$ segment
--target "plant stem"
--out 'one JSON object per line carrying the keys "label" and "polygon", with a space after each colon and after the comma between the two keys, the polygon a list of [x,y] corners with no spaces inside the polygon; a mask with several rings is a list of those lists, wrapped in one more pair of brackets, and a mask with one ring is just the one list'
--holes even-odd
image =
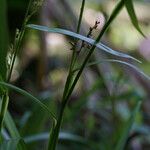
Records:
{"label": "plant stem", "polygon": [[64,112],[66,104],[64,103],[62,103],[58,117],[57,123],[55,127],[54,128],[51,133],[49,142],[48,146],[48,150],[55,150],[56,148],[57,140],[58,142],[59,133],[61,125]]}
{"label": "plant stem", "polygon": [[[72,71],[74,68],[75,63],[77,58],[77,54],[76,50],[77,40],[76,40],[74,45],[76,46],[73,47],[73,51],[70,65],[69,70],[68,76],[67,79],[65,86],[65,89],[63,93],[63,98],[64,100],[67,93],[71,83],[72,83],[72,78],[73,76]],[[83,18],[83,14],[85,5],[85,0],[82,0],[82,5],[81,6],[79,18],[77,27],[76,32],[77,33],[81,32],[80,31],[82,18]]]}
{"label": "plant stem", "polygon": [[19,38],[17,42],[15,48],[14,46],[15,51],[12,61],[9,73],[7,78],[7,82],[9,82],[12,74],[12,72],[14,65],[16,57],[21,45],[21,41],[22,42],[25,31],[26,25],[31,16],[27,16],[29,15],[29,11],[31,6],[31,1],[33,0],[30,0],[29,3],[28,7],[26,12],[24,21],[19,34]]}
{"label": "plant stem", "polygon": [[[70,65],[69,70],[69,71],[66,82],[63,94],[61,107],[60,110],[57,121],[57,123],[53,130],[51,131],[48,145],[48,150],[55,150],[58,139],[60,129],[62,121],[63,116],[67,101],[66,102],[65,98],[68,93],[68,89],[69,90],[72,83],[73,77],[72,71],[73,71],[76,60],[77,55],[76,50],[76,46],[77,42],[76,40],[75,45],[73,48],[73,51]],[[77,28],[76,33],[79,33],[80,32],[81,24],[82,19],[84,10],[85,2],[85,0],[82,0],[82,3],[80,11],[79,19]]]}
{"label": "plant stem", "polygon": [[68,101],[68,100],[70,97],[70,96],[72,93],[76,84],[80,77],[82,73],[84,68],[85,68],[88,61],[94,51],[96,47],[95,45],[100,41],[103,35],[106,31],[110,25],[119,13],[122,8],[123,8],[124,4],[124,0],[121,0],[121,2],[120,0],[111,14],[110,18],[108,20],[103,27],[94,44],[91,48],[85,59],[82,64],[80,69],[74,80],[72,85],[67,96],[65,100]]}
{"label": "plant stem", "polygon": [[[72,70],[74,66],[74,60],[76,57],[76,53],[75,49],[74,49],[71,61],[69,72],[66,83],[64,91],[63,96],[61,107],[58,118],[56,126],[54,128],[51,133],[49,142],[48,146],[48,150],[55,150],[58,139],[60,129],[64,112],[66,105],[80,77],[84,69],[85,68],[88,61],[94,51],[96,47],[95,45],[100,41],[103,35],[106,31],[109,26],[119,13],[122,8],[123,8],[124,4],[124,0],[121,0],[117,5],[107,22],[105,24],[96,40],[94,44],[85,58],[78,73],[77,74],[72,84],[72,76],[73,78],[72,74]],[[84,0],[82,2],[83,7],[81,7],[81,10],[78,25],[80,28],[84,7]],[[80,29],[77,28],[77,32],[79,32]],[[71,84],[70,82],[71,80]]]}

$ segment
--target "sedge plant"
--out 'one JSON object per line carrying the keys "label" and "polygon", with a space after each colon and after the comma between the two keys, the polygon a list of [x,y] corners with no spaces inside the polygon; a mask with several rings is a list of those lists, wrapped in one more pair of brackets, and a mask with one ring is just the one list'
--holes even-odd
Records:
{"label": "sedge plant", "polygon": [[[118,3],[103,27],[96,40],[94,41],[92,41],[92,45],[84,59],[81,66],[76,71],[75,64],[76,62],[79,55],[78,56],[77,45],[77,40],[75,40],[74,44],[72,49],[73,49],[71,61],[67,78],[64,90],[63,95],[61,102],[61,105],[57,120],[56,126],[55,126],[50,134],[48,149],[53,150],[55,150],[58,139],[58,136],[59,134],[62,121],[64,112],[67,104],[74,89],[80,77],[90,58],[98,44],[104,34],[113,21],[125,5],[129,14],[133,24],[138,31],[144,36],[144,35],[140,29],[138,23],[133,7],[133,5],[132,0],[122,0],[118,2]],[[34,25],[28,25],[28,27],[29,27],[43,31],[53,32],[58,33],[60,33],[75,37],[79,39],[82,39],[82,36],[80,35],[79,34],[81,23],[82,18],[84,10],[85,4],[85,0],[82,1],[82,2],[80,14],[78,24],[76,33],[74,33],[67,31],[59,29],[55,29],[49,28],[49,29],[45,27]],[[86,38],[84,37],[83,41],[90,41],[89,38]],[[107,49],[104,45],[103,49]],[[119,56],[125,57],[125,55],[121,55]],[[112,60],[115,62],[117,62],[117,61],[118,60]],[[78,72],[75,75],[74,71]],[[123,64],[124,63],[128,65],[128,64],[128,63],[123,62]],[[129,64],[130,67],[132,65],[130,64]],[[118,62],[122,63],[122,62],[119,61]]]}
{"label": "sedge plant", "polygon": [[[110,60],[101,60],[97,62],[88,63],[91,56],[96,48],[100,49],[106,52],[115,56],[120,57],[131,59],[138,62],[140,61],[131,56],[114,50],[101,43],[100,41],[102,37],[123,8],[126,7],[128,13],[130,17],[131,21],[134,26],[139,32],[141,35],[145,36],[141,30],[139,26],[137,18],[134,9],[132,0],[119,0],[111,14],[99,34],[96,40],[90,38],[90,33],[91,35],[92,27],[87,36],[87,37],[80,34],[80,30],[85,6],[86,0],[82,0],[80,12],[76,33],[71,31],[66,30],[57,28],[49,28],[44,26],[34,25],[33,24],[27,25],[28,22],[31,17],[37,10],[41,5],[42,1],[34,0],[30,0],[29,4],[23,25],[20,31],[16,31],[16,37],[12,49],[12,54],[10,63],[8,71],[6,69],[6,63],[4,68],[5,68],[4,72],[0,72],[0,83],[1,89],[0,93],[1,101],[0,124],[0,129],[2,131],[4,118],[7,116],[8,105],[9,101],[9,96],[7,88],[14,90],[19,93],[27,97],[35,102],[41,106],[41,108],[45,110],[53,120],[53,125],[51,131],[50,129],[48,144],[48,150],[55,150],[57,145],[58,139],[65,110],[68,102],[76,85],[78,82],[83,71],[85,67],[106,61],[118,63],[125,65],[134,69],[140,73],[149,80],[150,80],[149,76],[146,75],[134,65],[123,61],[114,59]],[[61,102],[60,108],[57,116],[51,112],[49,108],[38,99],[26,91],[15,86],[10,84],[9,83],[11,77],[14,64],[18,51],[20,50],[26,27],[43,31],[57,33],[67,35],[73,37],[74,41],[72,49],[72,56],[70,60],[70,64],[67,78],[62,97]],[[124,146],[128,136],[130,130],[134,121],[135,116],[139,109],[142,102],[137,102],[137,104],[134,111],[130,118],[126,128],[122,136],[115,147],[116,150],[124,149]],[[80,67],[76,67],[78,59],[81,50],[87,52]],[[25,145],[24,139],[20,138],[21,148],[19,145],[19,149],[25,149],[23,145]],[[81,46],[78,50],[78,41],[83,41]],[[1,49],[7,49],[5,44]],[[3,60],[6,61],[6,55],[5,53]],[[88,43],[88,47],[84,46],[84,43]],[[8,72],[8,76],[6,76],[6,72]],[[12,132],[10,128],[10,133]]]}

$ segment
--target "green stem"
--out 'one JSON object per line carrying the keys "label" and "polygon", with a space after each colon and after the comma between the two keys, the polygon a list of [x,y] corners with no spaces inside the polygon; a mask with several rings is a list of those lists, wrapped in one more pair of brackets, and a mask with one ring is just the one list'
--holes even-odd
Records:
{"label": "green stem", "polygon": [[[110,17],[104,26],[102,30],[96,40],[96,41],[90,50],[82,64],[81,67],[74,80],[73,83],[71,82],[71,88],[70,85],[70,81],[73,81],[72,80],[72,71],[73,67],[72,64],[74,64],[74,58],[76,58],[76,53],[75,49],[74,49],[72,57],[71,62],[70,68],[66,83],[65,88],[63,95],[63,98],[61,107],[60,112],[59,114],[57,123],[52,132],[50,137],[48,150],[55,150],[58,139],[59,132],[61,125],[64,112],[65,108],[66,105],[74,89],[74,88],[78,81],[89,59],[94,51],[96,47],[95,45],[99,42],[103,35],[106,31],[109,26],[119,13],[122,8],[123,8],[124,4],[124,0],[121,0],[117,5],[113,12],[112,13]],[[82,15],[83,15],[83,11],[84,5],[83,6],[83,9],[81,6],[81,10],[79,20],[79,26],[81,25]],[[77,32],[79,32],[79,30],[77,27]],[[84,3],[84,0],[82,2],[82,4],[85,4]],[[81,17],[81,21],[80,19]]]}
{"label": "green stem", "polygon": [[64,102],[61,106],[59,114],[57,123],[53,130],[52,131],[50,135],[49,145],[48,146],[48,150],[55,150],[56,148],[57,140],[58,142],[59,133],[61,125],[64,112],[66,104]]}
{"label": "green stem", "polygon": [[[72,71],[73,71],[77,55],[76,52],[76,46],[75,46],[74,46],[71,60],[70,67],[69,66],[69,71],[66,82],[63,94],[62,102],[60,110],[58,117],[57,123],[53,130],[52,131],[50,135],[49,143],[48,146],[48,150],[55,150],[58,139],[60,129],[62,121],[63,116],[67,101],[66,102],[65,98],[68,93],[68,89],[69,90],[72,83],[73,77]],[[80,32],[81,24],[82,19],[84,10],[85,2],[85,0],[82,0],[82,4],[81,6],[79,19],[78,23],[77,30],[76,32],[78,33]],[[77,40],[75,43],[75,45],[77,44]]]}
{"label": "green stem", "polygon": [[16,57],[21,45],[21,41],[22,42],[25,31],[26,25],[31,16],[29,16],[29,12],[31,5],[32,0],[30,0],[29,3],[28,7],[26,12],[24,21],[19,34],[19,38],[17,42],[15,48],[14,46],[15,51],[12,61],[9,73],[7,78],[7,82],[9,82],[12,74],[12,72],[16,58]]}
{"label": "green stem", "polygon": [[[72,83],[72,79],[73,75],[72,72],[74,68],[75,63],[77,58],[77,54],[76,49],[77,41],[76,39],[75,46],[73,47],[73,51],[70,65],[69,70],[68,76],[67,79],[65,86],[65,89],[63,93],[63,98],[64,100],[67,93],[68,93],[68,89],[70,88],[70,84]],[[79,18],[77,28],[76,33],[79,33],[80,32],[82,17],[83,19],[83,15],[85,4],[85,0],[82,0],[82,5],[81,6]]]}
{"label": "green stem", "polygon": [[106,31],[112,22],[116,17],[119,13],[122,8],[123,8],[124,4],[124,0],[123,0],[119,1],[119,2],[113,11],[110,17],[106,23],[105,24],[96,40],[94,44],[91,48],[84,61],[83,64],[82,64],[80,69],[74,80],[72,85],[69,91],[67,96],[66,97],[65,101],[69,101],[67,100],[71,97],[70,96],[72,93],[76,84],[80,77],[83,71],[83,70],[85,67],[89,59],[93,53],[96,47],[95,45],[100,41],[103,35]]}

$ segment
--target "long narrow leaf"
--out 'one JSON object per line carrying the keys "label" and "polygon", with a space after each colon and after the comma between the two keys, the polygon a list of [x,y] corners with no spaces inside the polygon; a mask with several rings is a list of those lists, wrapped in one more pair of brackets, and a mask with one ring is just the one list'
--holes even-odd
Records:
{"label": "long narrow leaf", "polygon": [[133,25],[141,35],[145,37],[145,36],[141,29],[140,28],[138,21],[138,20],[135,13],[133,4],[132,0],[125,0],[125,5],[128,13],[130,17],[131,21]]}
{"label": "long narrow leaf", "polygon": [[29,93],[24,90],[19,88],[15,86],[4,82],[0,82],[0,85],[3,86],[4,86],[10,89],[14,90],[24,96],[25,96],[38,104],[40,104],[38,105],[42,107],[40,108],[42,108],[49,113],[49,114],[54,120],[55,121],[56,121],[56,117],[55,116],[49,109],[49,108],[38,99]]}
{"label": "long narrow leaf", "polygon": [[12,138],[10,139],[18,139],[17,150],[26,150],[27,149],[26,146],[27,148],[26,144],[23,139],[20,135],[14,123],[13,119],[12,119],[10,114],[8,113],[10,112],[7,112],[5,118],[4,117],[5,121],[4,119],[7,128]]}
{"label": "long narrow leaf", "polygon": [[[60,132],[59,135],[59,140],[67,141],[65,140],[79,143],[85,144],[86,142],[86,140],[80,136],[65,132]],[[48,140],[49,136],[49,133],[42,133],[40,134],[39,134],[31,136],[25,137],[24,140],[28,143],[39,141],[44,140]]]}
{"label": "long narrow leaf", "polygon": [[[89,63],[86,65],[87,67],[101,63],[105,62],[109,62],[122,64],[127,66],[135,70],[136,71],[148,80],[150,81],[150,77],[147,75],[140,69],[134,65],[124,61],[113,59],[103,59],[105,60],[96,61]],[[78,71],[79,69],[80,71],[80,67],[79,67],[75,69],[74,72]]]}
{"label": "long narrow leaf", "polygon": [[4,118],[4,121],[7,129],[10,135],[10,138],[7,134],[7,139],[5,136],[4,138],[5,140],[18,139],[17,146],[17,150],[25,150],[26,149],[26,145],[22,138],[21,137],[17,129],[11,116],[9,113],[10,112],[7,112]]}
{"label": "long narrow leaf", "polygon": [[140,61],[135,58],[129,55],[116,51],[108,47],[101,43],[99,43],[95,44],[95,40],[92,39],[76,33],[71,31],[58,28],[49,28],[45,26],[36,25],[32,24],[28,25],[27,26],[27,27],[42,31],[56,33],[67,35],[73,37],[84,41],[92,45],[96,44],[95,45],[96,47],[106,52],[116,56],[127,58],[132,59],[138,62]]}
{"label": "long narrow leaf", "polygon": [[125,2],[124,1],[126,0],[120,0],[116,5],[111,14],[108,20],[107,20],[100,33],[96,40],[96,43],[99,42],[105,32],[106,32],[108,28],[117,16],[120,12],[124,6]]}
{"label": "long narrow leaf", "polygon": [[7,112],[5,117],[4,120],[7,130],[8,130],[11,137],[11,138],[16,139],[14,138],[18,139],[21,139],[21,137],[18,131],[12,118],[9,112]]}

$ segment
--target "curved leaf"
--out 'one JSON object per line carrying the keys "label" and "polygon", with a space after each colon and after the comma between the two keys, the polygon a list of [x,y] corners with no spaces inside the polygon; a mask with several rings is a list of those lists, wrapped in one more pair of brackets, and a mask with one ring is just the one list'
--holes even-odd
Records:
{"label": "curved leaf", "polygon": [[28,25],[27,26],[27,27],[42,31],[56,33],[67,35],[73,37],[84,41],[92,45],[94,45],[98,48],[99,48],[104,51],[113,55],[126,58],[132,59],[138,62],[140,62],[140,61],[133,57],[129,55],[116,51],[112,49],[101,43],[97,43],[97,44],[95,43],[96,41],[92,39],[76,33],[68,30],[57,28],[49,28],[45,26],[36,25],[32,24]]}
{"label": "curved leaf", "polygon": [[54,120],[56,123],[56,118],[54,114],[49,110],[49,108],[38,99],[29,93],[24,90],[19,88],[15,86],[4,82],[0,82],[0,85],[3,86],[4,86],[10,89],[14,90],[24,96],[30,99],[36,103],[40,105],[38,106],[42,106],[40,107],[42,108],[49,113],[49,114]]}
{"label": "curved leaf", "polygon": [[[134,65],[124,61],[112,59],[103,59],[105,60],[95,61],[87,64],[86,67],[87,67],[101,63],[106,62],[119,63],[127,66],[133,69],[139,73],[144,77],[150,81],[150,77],[144,73],[144,72]],[[72,72],[75,72],[81,69],[80,68],[79,66],[78,68],[77,68]]]}
{"label": "curved leaf", "polygon": [[[60,132],[59,135],[59,140],[64,140],[65,142],[65,140],[69,141],[74,142],[85,144],[87,141],[83,138],[80,136],[70,133],[64,132]],[[47,133],[42,133],[26,137],[24,139],[27,143],[31,143],[36,141],[47,140],[48,140],[49,136],[49,135],[48,131]]]}

